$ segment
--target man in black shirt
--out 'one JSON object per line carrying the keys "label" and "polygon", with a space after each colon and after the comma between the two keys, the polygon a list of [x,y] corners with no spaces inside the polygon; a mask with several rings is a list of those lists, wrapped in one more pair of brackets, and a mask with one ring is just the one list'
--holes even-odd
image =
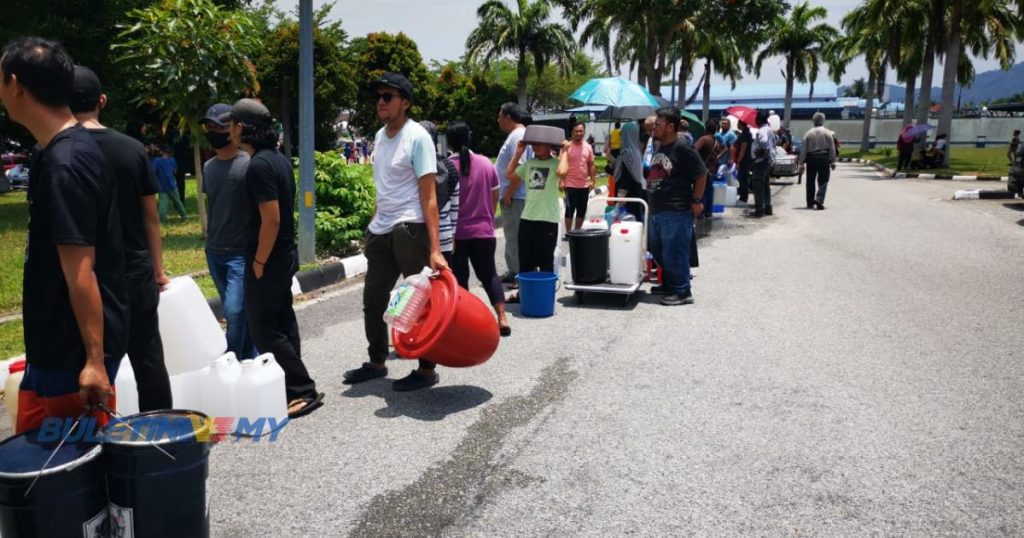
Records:
{"label": "man in black shirt", "polygon": [[[30,168],[29,203],[29,232],[24,271],[23,312],[26,357],[28,364],[18,395],[19,407],[16,430],[20,432],[39,427],[46,417],[79,417],[88,405],[109,402],[119,362],[126,349],[127,310],[124,283],[124,259],[113,179],[106,172],[106,158],[86,129],[78,125],[69,108],[74,75],[72,60],[59,44],[38,38],[22,38],[7,45],[0,60],[0,98],[12,120],[26,127],[40,146]],[[106,415],[95,411],[98,422],[105,425]]]}
{"label": "man in black shirt", "polygon": [[692,239],[694,218],[703,212],[702,200],[706,184],[707,168],[693,147],[679,139],[678,134],[681,122],[680,111],[672,106],[658,109],[653,136],[659,145],[653,156],[647,184],[650,213],[649,247],[658,265],[662,268],[665,284],[652,288],[652,292],[662,294],[661,304],[670,306],[693,303],[693,298],[690,286],[690,246]]}
{"label": "man in black shirt", "polygon": [[169,282],[163,268],[161,232],[155,197],[157,185],[152,165],[142,144],[130,137],[101,125],[99,115],[107,102],[97,75],[88,67],[76,66],[74,84],[70,107],[76,118],[89,132],[106,157],[108,173],[115,179],[125,259],[125,279],[129,306],[128,355],[136,379],[140,412],[173,408],[169,377],[165,365],[157,312],[160,288]]}
{"label": "man in black shirt", "polygon": [[271,352],[284,371],[290,418],[307,414],[322,405],[323,393],[317,393],[315,385],[301,359],[299,330],[292,304],[291,282],[299,266],[294,227],[295,183],[293,168],[289,159],[277,151],[278,136],[268,109],[256,100],[242,99],[234,104],[228,114],[231,140],[252,155],[245,175],[250,203],[247,234],[247,255],[249,262],[244,276],[245,305],[253,339],[259,352]]}

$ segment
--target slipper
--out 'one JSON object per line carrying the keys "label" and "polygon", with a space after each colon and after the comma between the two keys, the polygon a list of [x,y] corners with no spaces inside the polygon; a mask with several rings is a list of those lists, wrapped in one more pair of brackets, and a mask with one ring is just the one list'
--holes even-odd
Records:
{"label": "slipper", "polygon": [[306,396],[289,401],[289,409],[299,404],[304,404],[294,411],[290,410],[288,414],[289,419],[298,418],[309,414],[323,405],[324,393],[318,393],[314,396]]}
{"label": "slipper", "polygon": [[520,296],[517,294],[505,300],[506,304],[519,304],[520,302]]}
{"label": "slipper", "polygon": [[512,333],[511,327],[506,325],[507,326],[499,326],[499,330],[500,336],[505,337],[510,336]]}

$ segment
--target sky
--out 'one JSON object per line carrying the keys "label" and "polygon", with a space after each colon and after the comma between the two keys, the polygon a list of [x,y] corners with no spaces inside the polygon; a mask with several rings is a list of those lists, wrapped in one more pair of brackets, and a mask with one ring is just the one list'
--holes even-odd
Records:
{"label": "sky", "polygon": [[[476,10],[483,0],[337,0],[330,16],[332,20],[342,19],[344,30],[351,36],[361,36],[371,32],[385,31],[391,33],[403,32],[414,40],[426,62],[458,59],[463,54],[466,37],[477,26]],[[860,4],[860,0],[810,0],[812,5],[825,7],[829,14],[827,22],[838,29],[844,15]],[[769,60],[765,62],[759,82],[770,83],[784,81],[780,71],[781,59]],[[856,60],[848,68],[842,82],[848,84],[858,77],[867,78],[867,72],[862,60]],[[998,69],[998,62],[977,59],[975,63],[976,73]],[[298,5],[298,0],[274,0],[278,7],[291,12]],[[1024,61],[1024,46],[1017,45],[1018,59]],[[322,6],[327,0],[314,0],[314,9]],[[591,56],[596,60],[602,58],[599,53],[590,49]],[[743,80],[755,80],[754,74],[746,74]],[[726,83],[722,79],[715,77],[713,83]],[[889,75],[890,84],[895,84],[894,75]],[[699,76],[691,78],[691,84],[699,80]],[[935,72],[941,78],[941,67]],[[624,71],[617,75],[624,76],[630,75]],[[942,81],[938,77],[936,86]]]}

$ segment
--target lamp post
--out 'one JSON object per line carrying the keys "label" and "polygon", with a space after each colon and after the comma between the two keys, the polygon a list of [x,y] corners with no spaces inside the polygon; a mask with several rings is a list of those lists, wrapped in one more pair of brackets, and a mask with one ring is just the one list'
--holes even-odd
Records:
{"label": "lamp post", "polygon": [[314,121],[313,98],[313,19],[312,0],[299,0],[300,36],[299,59],[299,191],[299,219],[298,242],[300,263],[308,263],[315,260],[315,214],[314,171]]}

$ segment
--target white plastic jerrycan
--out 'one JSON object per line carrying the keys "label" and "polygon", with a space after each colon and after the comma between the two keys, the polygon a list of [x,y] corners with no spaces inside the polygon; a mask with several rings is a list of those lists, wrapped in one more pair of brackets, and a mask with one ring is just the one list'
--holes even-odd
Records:
{"label": "white plastic jerrycan", "polygon": [[6,363],[8,370],[8,377],[5,382],[5,401],[12,430],[17,429],[17,424],[19,393],[19,389],[26,365],[26,359],[17,359]]}
{"label": "white plastic jerrycan", "polygon": [[643,225],[638,222],[632,221],[612,224],[609,246],[610,274],[610,283],[631,285],[640,282],[643,269],[643,243],[642,239]]}
{"label": "white plastic jerrycan", "polygon": [[210,367],[207,367],[171,376],[170,380],[174,409],[198,411],[207,414],[207,409],[203,397],[203,387]]}
{"label": "white plastic jerrycan", "polygon": [[160,295],[158,311],[160,332],[168,374],[172,376],[200,369],[208,366],[225,352],[227,348],[225,335],[197,284],[189,277],[180,277],[171,280],[166,289]]}
{"label": "white plastic jerrycan", "polygon": [[116,403],[115,408],[119,415],[126,416],[136,414],[140,412],[137,384],[132,366],[127,356],[122,358],[114,384],[115,386]]}
{"label": "white plastic jerrycan", "polygon": [[209,417],[237,417],[238,410],[237,401],[237,387],[242,371],[241,365],[233,352],[228,352],[220,357],[210,366],[202,387],[204,411]]}
{"label": "white plastic jerrycan", "polygon": [[256,434],[267,433],[283,424],[287,421],[287,400],[284,373],[272,354],[267,353],[250,360],[241,361],[241,375],[236,388],[237,418],[236,425],[241,426],[243,420],[247,421],[250,428],[255,427],[262,418],[263,423],[262,430],[256,430]]}

